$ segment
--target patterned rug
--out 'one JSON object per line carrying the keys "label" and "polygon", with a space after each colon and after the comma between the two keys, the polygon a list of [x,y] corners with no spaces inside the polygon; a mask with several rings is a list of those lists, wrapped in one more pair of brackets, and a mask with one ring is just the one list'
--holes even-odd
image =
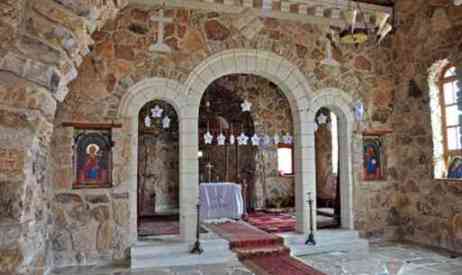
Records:
{"label": "patterned rug", "polygon": [[326,274],[315,269],[294,258],[287,255],[270,255],[266,256],[257,257],[242,261],[244,262],[242,263],[257,274],[262,275],[326,275]]}
{"label": "patterned rug", "polygon": [[[295,231],[296,224],[296,220],[294,215],[286,212],[276,212],[256,211],[258,212],[249,213],[245,220],[250,224],[266,232],[271,233],[276,233],[291,232]],[[317,219],[317,225],[318,229],[327,228],[333,228],[338,227],[334,219],[330,217],[326,217],[318,214]]]}
{"label": "patterned rug", "polygon": [[251,224],[264,231],[271,233],[278,233],[295,231],[296,220],[293,216],[287,213],[270,213],[259,211],[260,212],[249,213],[246,219],[247,222]]}
{"label": "patterned rug", "polygon": [[256,228],[244,222],[235,222],[231,223],[227,223],[217,224],[212,224],[208,226],[208,228],[230,242],[230,249],[238,248],[251,247],[256,247],[276,245],[283,245],[283,240],[281,237],[267,233]]}
{"label": "patterned rug", "polygon": [[301,262],[290,256],[290,249],[284,246],[282,237],[270,234],[244,222],[240,221],[241,222],[217,224],[210,225],[209,229],[231,242],[230,247],[238,256],[238,257],[247,267],[258,275],[326,275]]}

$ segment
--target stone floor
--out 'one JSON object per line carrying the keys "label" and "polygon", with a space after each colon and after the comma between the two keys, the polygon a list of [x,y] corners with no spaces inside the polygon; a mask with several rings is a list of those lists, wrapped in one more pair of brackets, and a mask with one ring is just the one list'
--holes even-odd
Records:
{"label": "stone floor", "polygon": [[230,262],[225,264],[207,265],[183,266],[167,268],[136,270],[135,271],[129,270],[128,266],[122,265],[118,266],[96,267],[70,267],[56,270],[50,273],[50,275],[251,275],[252,273],[238,262]]}
{"label": "stone floor", "polygon": [[[324,272],[329,275],[462,275],[462,257],[456,258],[451,258],[446,254],[419,247],[409,244],[399,244],[391,243],[389,244],[371,244],[368,252],[345,253],[341,251],[336,251],[301,257],[299,259],[317,269]],[[184,266],[131,271],[127,265],[112,266],[100,267],[69,267],[53,271],[49,275],[251,275],[252,273],[240,263],[236,261],[231,261],[224,264]]]}
{"label": "stone floor", "polygon": [[391,244],[370,244],[369,252],[347,253],[339,251],[300,257],[302,261],[330,275],[429,275],[462,275],[462,257],[456,258],[452,258],[448,255],[444,253],[440,253],[409,244]]}

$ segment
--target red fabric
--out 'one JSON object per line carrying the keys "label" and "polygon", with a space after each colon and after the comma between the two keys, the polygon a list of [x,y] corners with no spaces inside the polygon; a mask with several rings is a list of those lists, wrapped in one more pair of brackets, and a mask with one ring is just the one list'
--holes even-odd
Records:
{"label": "red fabric", "polygon": [[277,235],[270,234],[243,222],[238,222],[234,223],[229,223],[210,225],[210,229],[217,233],[217,234],[230,241],[230,248],[237,254],[239,259],[250,269],[257,274],[262,275],[326,275],[301,262],[290,256],[290,249],[283,245],[283,239]]}
{"label": "red fabric", "polygon": [[283,245],[283,239],[275,235],[272,235],[258,229],[245,223],[237,222],[235,223],[227,223],[212,225],[209,226],[210,228],[222,237],[230,241],[230,249],[241,247],[255,247],[273,245]]}
{"label": "red fabric", "polygon": [[295,231],[296,221],[293,216],[286,213],[275,213],[257,212],[253,212],[255,213],[250,213],[246,219],[247,222],[259,228],[260,229],[270,233],[275,233],[290,232]]}

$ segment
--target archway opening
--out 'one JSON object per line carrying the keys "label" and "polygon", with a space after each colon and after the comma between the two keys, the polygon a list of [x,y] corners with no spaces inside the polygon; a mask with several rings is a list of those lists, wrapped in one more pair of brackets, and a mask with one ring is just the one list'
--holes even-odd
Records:
{"label": "archway opening", "polygon": [[328,108],[323,107],[317,112],[315,122],[315,132],[316,176],[316,184],[317,226],[319,229],[326,228],[336,228],[341,227],[341,210],[339,160],[339,149],[338,120],[337,115]]}
{"label": "archway opening", "polygon": [[[278,86],[263,77],[249,74],[232,74],[217,79],[208,86],[201,100],[199,116],[199,151],[201,156],[199,162],[199,176],[201,183],[201,192],[219,184],[234,184],[239,186],[242,198],[244,219],[253,224],[265,230],[262,220],[265,219],[267,226],[272,226],[274,230],[295,231],[295,187],[293,147],[293,129],[292,114],[289,102]],[[229,218],[240,218],[236,213],[232,213],[232,209],[226,209],[227,202],[223,201],[221,217],[225,214]],[[212,209],[204,209],[201,213],[203,220],[217,218]],[[281,222],[280,215],[288,215],[287,223]],[[270,225],[268,221],[273,218],[275,223]],[[279,216],[277,225],[275,215]],[[213,188],[214,192],[221,189]]]}
{"label": "archway opening", "polygon": [[[355,117],[353,113],[353,99],[346,93],[337,89],[329,88],[320,91],[320,95],[312,100],[311,104],[311,108],[308,114],[307,119],[313,123],[313,136],[308,136],[309,142],[314,145],[314,153],[318,159],[316,149],[319,145],[319,139],[316,141],[316,133],[323,127],[330,128],[331,136],[326,142],[331,143],[331,148],[327,150],[333,157],[327,160],[327,164],[332,163],[332,170],[328,167],[327,172],[332,173],[337,172],[336,179],[337,183],[331,183],[335,190],[330,192],[332,198],[336,199],[331,202],[334,207],[329,211],[333,214],[333,225],[345,229],[354,229],[353,202],[353,181],[352,154],[360,149],[357,144],[353,141],[353,127]],[[323,209],[322,201],[319,206],[315,203],[314,215]],[[318,173],[316,159],[313,170]],[[315,193],[323,192],[318,187]],[[327,184],[327,181],[318,183],[321,185]],[[326,116],[320,118],[321,113]],[[316,175],[313,180],[320,177]],[[339,157],[335,161],[335,155]],[[321,126],[318,124],[327,124]],[[335,146],[337,152],[335,153]]]}
{"label": "archway opening", "polygon": [[179,136],[178,117],[174,108],[169,104],[160,100],[153,100],[144,105],[139,112],[138,121],[138,164],[137,205],[138,236],[141,237],[163,235],[176,235],[180,234],[179,227]]}

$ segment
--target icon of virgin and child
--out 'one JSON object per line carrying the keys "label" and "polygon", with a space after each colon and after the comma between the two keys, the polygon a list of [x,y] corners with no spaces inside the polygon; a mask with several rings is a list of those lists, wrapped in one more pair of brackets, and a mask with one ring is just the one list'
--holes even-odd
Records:
{"label": "icon of virgin and child", "polygon": [[106,183],[107,179],[107,171],[103,162],[104,155],[101,149],[97,144],[92,143],[87,145],[85,149],[85,155],[82,160],[80,168],[78,172],[78,180],[80,184],[102,184]]}
{"label": "icon of virgin and child", "polygon": [[364,167],[363,165],[364,173],[364,180],[380,180],[383,176],[381,166],[381,154],[380,145],[374,142],[365,145],[364,156]]}

